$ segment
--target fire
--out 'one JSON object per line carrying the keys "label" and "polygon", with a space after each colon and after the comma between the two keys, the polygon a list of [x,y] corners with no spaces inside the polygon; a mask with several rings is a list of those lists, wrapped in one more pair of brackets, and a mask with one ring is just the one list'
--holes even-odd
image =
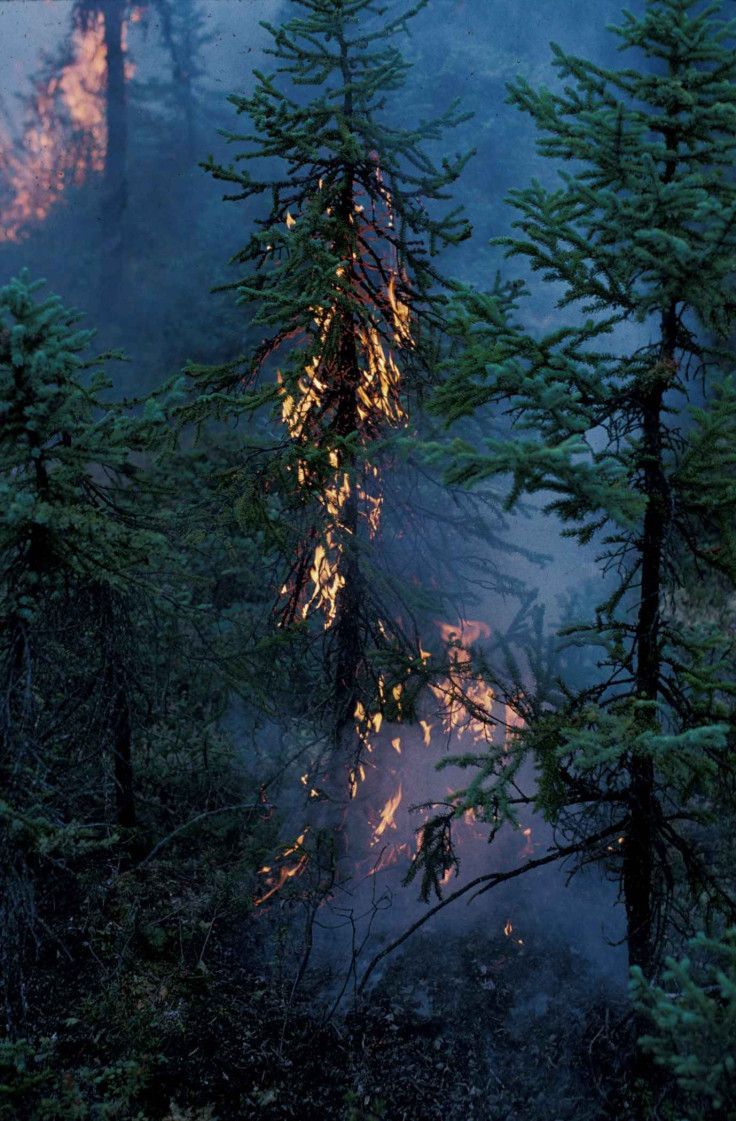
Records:
{"label": "fire", "polygon": [[534,851],[534,845],[532,841],[532,829],[528,827],[523,830],[523,835],[525,839],[525,844],[519,854],[520,858],[533,855]]}
{"label": "fire", "polygon": [[270,889],[263,895],[253,900],[256,907],[262,905],[283,887],[287,881],[303,873],[308,863],[308,854],[302,849],[308,830],[304,831],[292,845],[284,849],[278,859],[283,860],[298,854],[298,861],[292,865],[283,865],[279,870],[277,880],[273,882],[272,867],[268,864],[260,869],[258,874],[269,876],[267,883]]}
{"label": "fire", "polygon": [[[508,938],[510,938],[512,934],[514,929],[509,919],[507,921],[503,929],[504,935]],[[518,938],[513,941],[520,946],[525,946],[524,940]]]}
{"label": "fire", "polygon": [[[317,613],[327,631],[337,620],[340,591],[345,587],[344,567],[345,535],[353,533],[352,512],[357,506],[358,518],[366,526],[369,539],[374,540],[380,532],[383,501],[378,466],[367,461],[363,466],[363,479],[353,480],[334,449],[328,456],[332,477],[318,488],[317,498],[325,513],[324,528],[319,541],[311,546],[311,561],[300,567],[307,576],[299,576],[286,589],[285,597],[292,607],[286,611],[304,620]],[[395,267],[388,267],[385,287],[369,297],[362,286],[366,314],[356,329],[361,375],[355,390],[359,436],[364,445],[386,428],[396,428],[408,423],[401,398],[401,375],[391,346],[411,346],[410,310],[400,291],[405,280]],[[338,304],[329,308],[314,308],[314,323],[319,343],[318,352],[307,362],[295,388],[287,388],[279,371],[278,377],[282,420],[293,442],[313,446],[315,436],[335,418],[336,383],[340,381],[341,371],[331,368],[328,342],[335,329],[340,329]],[[359,223],[365,244],[380,233],[374,207],[370,221],[365,206],[356,201],[354,208],[354,224]],[[301,487],[309,482],[312,471],[305,459],[296,465],[297,481]],[[358,264],[362,270],[375,272],[377,267],[368,251]],[[297,224],[298,219],[287,210],[284,223],[291,232]],[[388,213],[388,226],[392,226],[390,194],[382,187]],[[380,322],[387,322],[393,338],[382,338]],[[345,277],[347,264],[337,265],[336,278]]]}
{"label": "fire", "polygon": [[[471,621],[460,619],[457,626],[445,623],[437,623],[441,638],[447,645],[456,644],[466,648],[475,644],[482,638],[489,640],[491,633],[490,628],[487,624],[477,621]],[[467,649],[461,649],[459,653],[459,661],[470,661],[470,656]]]}
{"label": "fire", "polygon": [[395,815],[402,799],[402,786],[400,782],[398,788],[393,796],[388,799],[380,814],[380,821],[374,832],[372,844],[376,844],[387,828],[396,829]]}
{"label": "fire", "polygon": [[410,846],[406,843],[401,843],[397,845],[388,845],[383,848],[378,859],[369,870],[367,874],[370,877],[395,865],[402,856],[407,857],[411,857]]}
{"label": "fire", "polygon": [[[34,91],[32,121],[26,127],[18,150],[14,152],[11,141],[6,138],[0,146],[0,172],[10,199],[0,210],[0,242],[19,241],[32,224],[43,222],[62,195],[67,183],[79,187],[90,175],[104,171],[107,152],[107,125],[105,113],[105,91],[107,76],[104,14],[100,12],[85,28],[75,30],[72,37],[72,59],[60,72]],[[125,61],[125,77],[129,80],[133,74],[132,63]]]}
{"label": "fire", "polygon": [[457,625],[445,623],[436,623],[441,637],[451,655],[451,664],[447,677],[429,687],[439,703],[443,731],[447,735],[454,735],[459,739],[466,735],[475,742],[491,739],[495,727],[492,712],[495,697],[493,689],[472,671],[472,656],[469,648],[482,638],[489,639],[491,630],[485,623],[460,619]]}

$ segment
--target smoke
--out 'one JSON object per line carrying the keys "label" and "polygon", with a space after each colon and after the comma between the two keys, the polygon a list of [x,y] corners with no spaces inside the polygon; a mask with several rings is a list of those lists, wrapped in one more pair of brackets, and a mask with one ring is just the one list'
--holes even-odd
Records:
{"label": "smoke", "polygon": [[[468,732],[444,727],[429,695],[421,724],[388,726],[372,737],[357,795],[339,810],[347,817],[337,852],[316,849],[321,817],[310,797],[312,759],[298,759],[280,789],[283,848],[264,864],[258,921],[280,938],[288,926],[293,977],[305,961],[330,973],[327,998],[348,1000],[374,956],[422,918],[437,901],[418,901],[418,883],[402,883],[418,848],[418,830],[431,811],[411,808],[439,804],[468,782],[468,771],[435,767],[449,752],[468,749]],[[551,172],[536,153],[531,125],[504,105],[504,83],[520,73],[533,82],[554,83],[548,41],[607,65],[616,62],[616,42],[603,28],[620,14],[617,0],[589,4],[564,0],[531,7],[514,0],[435,0],[416,23],[414,37],[403,45],[414,66],[400,112],[413,117],[438,115],[458,96],[474,115],[453,141],[457,149],[478,149],[455,193],[476,226],[472,247],[448,254],[439,267],[481,287],[489,287],[500,258],[485,246],[490,237],[507,232],[513,213],[501,202],[509,189]],[[168,65],[154,11],[130,29],[128,43],[140,95],[131,97],[130,201],[126,227],[132,282],[119,316],[103,318],[102,341],[126,345],[138,363],[125,391],[147,389],[186,357],[210,361],[239,351],[245,324],[224,300],[206,296],[209,286],[233,278],[223,262],[246,240],[248,216],[219,201],[221,188],[192,165],[174,175],[171,121],[156,102],[154,79]],[[565,868],[553,866],[532,871],[469,902],[467,895],[440,911],[395,953],[420,954],[424,934],[456,936],[473,932],[506,942],[510,951],[542,960],[552,944],[566,946],[619,984],[624,977],[623,918],[612,886],[592,871],[581,871],[567,884]],[[290,7],[281,0],[202,0],[200,8],[213,35],[202,51],[199,159],[211,151],[230,157],[213,124],[235,126],[234,116],[224,102],[229,91],[250,92],[254,67],[264,67],[262,19],[278,22]],[[0,258],[7,276],[24,260],[82,307],[96,302],[93,234],[100,202],[98,189],[92,181],[53,227],[35,229],[21,247],[4,246]],[[36,62],[71,33],[73,3],[57,0],[52,4],[0,4],[0,98],[11,132],[22,133],[23,103]],[[557,524],[532,508],[505,531],[507,544],[551,557],[545,570],[518,554],[511,564],[514,576],[536,590],[553,623],[562,594],[596,580],[594,552],[560,542]],[[518,829],[505,825],[489,846],[490,827],[472,819],[452,822],[459,867],[441,888],[445,897],[481,875],[511,870],[544,854],[554,839],[550,826],[523,809]],[[472,616],[493,634],[504,632],[518,609],[518,600],[480,587],[473,593]],[[530,305],[536,326],[545,326],[555,297],[552,292]],[[538,983],[553,993],[556,982],[553,970],[538,973]],[[378,985],[394,958],[387,956],[371,978]],[[303,865],[266,899],[282,872],[299,867]],[[186,189],[189,221],[178,213]],[[525,774],[528,792],[533,789],[534,774]],[[482,733],[472,749],[483,750]]]}

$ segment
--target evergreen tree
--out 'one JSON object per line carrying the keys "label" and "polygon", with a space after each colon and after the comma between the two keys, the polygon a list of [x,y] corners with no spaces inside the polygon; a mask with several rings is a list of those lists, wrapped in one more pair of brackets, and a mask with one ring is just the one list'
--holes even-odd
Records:
{"label": "evergreen tree", "polygon": [[497,240],[557,288],[558,325],[538,338],[518,322],[524,286],[499,283],[489,294],[467,292],[459,302],[454,328],[463,348],[434,405],[452,421],[484,405],[502,406],[511,425],[480,448],[457,442],[447,478],[471,486],[494,476],[509,476],[509,508],[523,495],[543,494],[567,534],[599,548],[601,568],[614,587],[593,618],[568,631],[568,641],[595,645],[599,658],[597,679],[586,688],[562,687],[545,696],[522,698],[519,682],[512,682],[513,697],[529,726],[514,737],[513,766],[500,754],[462,762],[482,768],[464,796],[464,804],[481,804],[496,821],[514,817],[513,784],[522,758],[533,756],[539,776],[535,804],[569,838],[572,833],[586,862],[600,859],[619,880],[625,904],[629,961],[649,978],[656,970],[678,869],[695,897],[732,916],[735,903],[708,867],[700,842],[719,786],[733,766],[731,636],[706,618],[676,610],[678,588],[692,573],[714,573],[732,589],[736,562],[733,540],[736,397],[728,375],[733,359],[723,341],[734,326],[735,297],[736,189],[730,171],[736,149],[736,25],[718,19],[721,4],[682,0],[649,0],[642,15],[625,14],[617,33],[623,49],[641,51],[645,61],[637,68],[608,70],[552,47],[561,87],[555,92],[519,80],[510,87],[509,100],[532,117],[541,131],[540,153],[567,163],[557,190],[535,183],[511,194],[519,234]]}
{"label": "evergreen tree", "polygon": [[201,395],[184,418],[249,416],[269,404],[280,419],[279,431],[252,439],[246,492],[239,505],[272,523],[271,535],[287,565],[274,615],[280,628],[307,629],[321,644],[328,691],[320,697],[337,743],[360,711],[369,712],[375,698],[367,663],[367,652],[407,651],[406,637],[376,590],[387,583],[371,572],[371,545],[379,531],[382,503],[382,450],[391,434],[406,428],[410,405],[419,395],[434,337],[443,322],[441,283],[433,258],[439,250],[467,236],[468,227],[456,210],[437,218],[426,209],[447,198],[446,188],[460,175],[466,156],[434,162],[425,149],[460,119],[454,106],[442,119],[406,129],[389,116],[388,101],[402,86],[408,68],[392,41],[426,5],[425,0],[390,18],[373,0],[294,0],[299,12],[278,29],[265,25],[273,37],[274,76],[256,72],[257,86],[252,96],[233,95],[229,100],[252,121],[252,132],[227,134],[229,142],[245,146],[232,165],[205,164],[214,176],[234,186],[233,200],[269,199],[247,244],[233,259],[247,270],[234,284],[240,303],[256,305],[251,331],[263,334],[244,360],[222,367],[189,369]]}
{"label": "evergreen tree", "polygon": [[[2,977],[9,1020],[16,1018],[23,1004],[20,959],[24,944],[38,926],[33,886],[35,864],[92,844],[100,834],[84,824],[106,818],[106,772],[111,771],[112,823],[128,831],[136,824],[132,744],[135,697],[143,659],[139,650],[141,605],[159,600],[164,573],[174,568],[166,543],[152,515],[154,493],[147,500],[131,455],[142,452],[163,429],[164,413],[151,401],[142,418],[100,396],[110,384],[98,364],[83,359],[93,333],[76,329],[78,315],[63,308],[58,298],[35,299],[42,282],[31,283],[24,274],[0,290],[0,610],[3,624],[0,640],[0,773],[3,864]],[[68,776],[83,773],[90,758],[98,760],[96,797],[92,798]]]}
{"label": "evergreen tree", "polygon": [[74,10],[74,24],[84,29],[101,20],[104,38],[105,62],[104,111],[106,137],[100,217],[102,240],[100,282],[100,290],[106,301],[116,301],[122,283],[125,264],[124,222],[128,197],[128,112],[126,83],[125,30],[126,0],[77,0]]}
{"label": "evergreen tree", "polygon": [[708,938],[702,933],[690,942],[690,956],[681,960],[668,958],[662,986],[647,983],[640,971],[635,971],[631,987],[633,1000],[657,1033],[644,1036],[641,1043],[658,1065],[673,1075],[677,1085],[673,1092],[673,1116],[682,1117],[684,1106],[688,1121],[711,1121],[736,1115],[736,929],[731,927],[718,938]]}
{"label": "evergreen tree", "polygon": [[160,18],[162,39],[170,58],[171,66],[171,83],[152,82],[150,92],[157,94],[157,106],[163,101],[169,101],[174,115],[183,125],[181,138],[177,145],[183,165],[196,171],[195,163],[197,152],[197,85],[204,72],[199,57],[203,46],[214,36],[205,32],[205,16],[197,5],[197,0],[179,0],[178,4],[170,0],[154,0],[154,9]]}

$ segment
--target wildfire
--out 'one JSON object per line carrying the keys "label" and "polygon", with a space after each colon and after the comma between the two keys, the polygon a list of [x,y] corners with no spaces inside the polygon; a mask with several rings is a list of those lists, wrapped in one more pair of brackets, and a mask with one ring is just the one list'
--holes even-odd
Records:
{"label": "wildfire", "polygon": [[[329,466],[334,472],[328,483],[320,487],[317,497],[326,515],[321,540],[312,547],[311,562],[306,565],[307,579],[286,588],[285,597],[298,603],[298,615],[303,621],[315,613],[321,615],[326,631],[337,619],[340,592],[345,585],[343,565],[345,535],[354,533],[352,513],[357,507],[357,515],[366,526],[370,541],[380,533],[383,500],[378,466],[367,461],[363,466],[363,480],[353,481],[334,450],[329,453]],[[356,330],[360,375],[355,391],[355,409],[362,441],[365,445],[375,433],[407,423],[401,399],[401,375],[388,340],[383,339],[377,324],[384,318],[390,327],[393,344],[404,347],[411,345],[410,310],[399,294],[400,278],[396,267],[389,269],[385,290],[370,298],[363,294],[367,312]],[[278,378],[282,419],[292,440],[298,444],[313,444],[314,435],[334,418],[336,389],[343,372],[330,367],[328,340],[335,329],[340,330],[338,307],[314,309],[314,322],[319,342],[318,352],[307,363],[295,389],[287,388],[279,371]],[[356,201],[354,223],[358,223],[366,241],[378,228],[375,212],[369,224],[365,207]],[[311,469],[303,459],[296,466],[297,480],[301,487],[310,480]],[[287,210],[284,223],[290,232],[296,227],[298,219]],[[384,189],[389,224],[392,228],[390,197]],[[376,272],[367,253],[362,268]],[[340,264],[335,271],[338,278],[345,276],[346,264]]]}
{"label": "wildfire", "polygon": [[[67,184],[81,186],[90,174],[104,171],[107,152],[107,125],[105,111],[105,90],[107,79],[104,14],[100,11],[87,27],[74,30],[71,47],[72,59],[54,76],[34,90],[32,119],[25,129],[17,152],[7,137],[0,145],[0,172],[9,201],[0,206],[0,242],[20,241],[30,225],[43,222],[62,195]],[[129,80],[133,75],[132,63],[125,61],[125,77]]]}
{"label": "wildfire", "polygon": [[372,844],[376,845],[387,828],[396,829],[395,815],[402,800],[402,786],[400,782],[398,788],[393,796],[389,798],[381,811],[379,823],[375,829]]}
{"label": "wildfire", "polygon": [[275,881],[272,866],[265,866],[259,869],[259,875],[267,876],[266,884],[269,885],[269,889],[265,894],[254,900],[254,906],[261,906],[284,886],[287,881],[303,873],[308,863],[308,854],[302,849],[308,830],[304,831],[292,845],[283,850],[278,859],[285,860],[294,855],[299,855],[296,863],[289,865],[285,864],[280,867]]}
{"label": "wildfire", "polygon": [[[451,665],[447,677],[428,687],[439,703],[442,732],[446,735],[454,735],[459,739],[466,736],[475,742],[492,739],[495,723],[491,715],[494,702],[494,690],[472,671],[472,656],[469,648],[482,638],[489,639],[491,631],[488,625],[482,622],[460,619],[457,625],[440,622],[436,624],[442,640],[451,652]],[[429,746],[434,727],[425,721],[421,721],[425,744]],[[424,661],[424,653],[419,647]]]}

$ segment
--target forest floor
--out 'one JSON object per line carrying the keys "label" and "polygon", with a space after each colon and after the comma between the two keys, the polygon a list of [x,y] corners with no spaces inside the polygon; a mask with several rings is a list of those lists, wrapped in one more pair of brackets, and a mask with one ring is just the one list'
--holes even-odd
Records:
{"label": "forest floor", "polygon": [[[285,1011],[262,990],[263,1016],[241,1071],[252,1082],[241,1098],[241,1113],[224,1109],[225,1087],[213,1095],[216,1116],[226,1119],[247,1116],[282,1118],[406,1121],[577,1121],[626,1117],[626,1101],[609,1101],[603,1087],[617,1084],[628,1008],[598,984],[579,954],[559,945],[539,957],[504,938],[474,934],[418,936],[409,950],[394,957],[367,998],[341,1019],[323,1023],[318,978],[291,1012],[284,1030]],[[221,1068],[230,1086],[234,1073]]]}
{"label": "forest floor", "polygon": [[[349,991],[331,1016],[345,973],[322,964],[318,952],[296,991],[293,950],[303,936],[303,901],[278,902],[266,913],[229,906],[213,909],[205,886],[212,874],[192,864],[187,875],[151,865],[144,876],[126,876],[78,938],[70,958],[60,954],[38,963],[30,996],[41,1012],[30,1034],[30,1056],[9,1080],[0,1053],[0,1120],[113,1118],[117,1121],[220,1121],[296,1119],[300,1121],[628,1121],[624,1071],[630,1036],[626,995],[564,937],[529,923],[524,943],[478,924],[465,930],[420,932],[380,964],[372,988],[358,1004]],[[54,1099],[54,1110],[39,1104],[42,1095]]]}
{"label": "forest floor", "polygon": [[335,978],[327,973],[308,974],[297,998],[291,999],[290,983],[279,984],[271,970],[253,971],[237,932],[222,931],[204,969],[160,985],[156,970],[139,973],[130,994],[136,1004],[159,1004],[159,1027],[154,1074],[139,1098],[147,1117],[191,1121],[298,1118],[305,1121],[589,1121],[628,1116],[625,1099],[609,1100],[603,1088],[620,1084],[625,1051],[627,1005],[597,982],[592,969],[579,954],[564,945],[528,948],[513,943],[501,934],[418,935],[407,950],[389,959],[383,975],[360,1005],[326,1019],[334,1000]]}

